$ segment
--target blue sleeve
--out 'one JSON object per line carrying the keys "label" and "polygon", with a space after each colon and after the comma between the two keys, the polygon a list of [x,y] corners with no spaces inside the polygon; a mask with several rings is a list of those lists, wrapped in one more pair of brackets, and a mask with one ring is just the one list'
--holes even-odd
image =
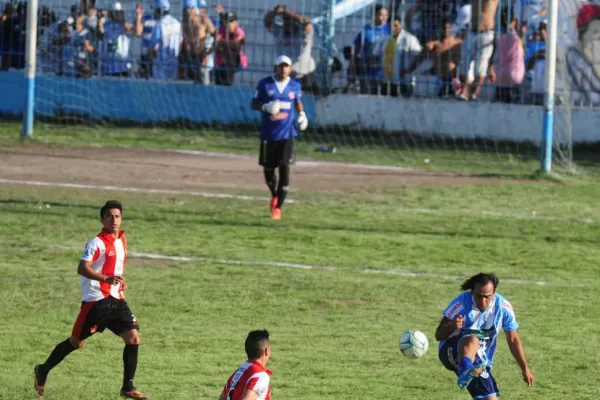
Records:
{"label": "blue sleeve", "polygon": [[151,45],[150,47],[154,48],[155,46],[159,44],[162,38],[162,30],[160,24],[155,24],[152,31],[151,40]]}
{"label": "blue sleeve", "polygon": [[263,104],[267,102],[265,90],[265,86],[263,81],[261,81],[257,86],[254,93],[253,100]]}
{"label": "blue sleeve", "polygon": [[353,42],[354,46],[361,45],[362,43],[363,30],[361,30],[356,36]]}
{"label": "blue sleeve", "polygon": [[515,314],[512,305],[505,299],[502,306],[502,325],[505,332],[511,332],[517,330],[519,326],[517,322]]}
{"label": "blue sleeve", "polygon": [[302,84],[298,83],[296,89],[295,97],[296,101],[302,101],[302,92],[301,85]]}
{"label": "blue sleeve", "polygon": [[453,299],[447,307],[443,312],[443,316],[451,320],[453,320],[460,315],[464,316],[466,313],[467,305],[464,299],[464,295],[460,293],[460,295]]}

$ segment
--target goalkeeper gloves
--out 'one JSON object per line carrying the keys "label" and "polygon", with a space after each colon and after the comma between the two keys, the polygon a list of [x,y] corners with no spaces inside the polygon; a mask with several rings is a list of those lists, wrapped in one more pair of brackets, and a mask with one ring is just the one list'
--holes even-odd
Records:
{"label": "goalkeeper gloves", "polygon": [[305,112],[304,111],[300,111],[296,122],[298,127],[300,131],[303,131],[307,129],[308,124],[308,120]]}
{"label": "goalkeeper gloves", "polygon": [[262,105],[262,111],[272,115],[279,113],[280,109],[280,104],[279,100],[273,100],[273,101],[266,103]]}

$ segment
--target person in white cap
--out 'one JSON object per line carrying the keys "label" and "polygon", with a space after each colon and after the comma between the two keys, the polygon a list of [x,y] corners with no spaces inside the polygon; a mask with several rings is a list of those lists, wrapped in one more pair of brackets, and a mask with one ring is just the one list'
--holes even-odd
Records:
{"label": "person in white cap", "polygon": [[[275,61],[275,75],[262,79],[257,86],[252,102],[252,108],[261,112],[259,164],[263,167],[266,183],[271,193],[271,199],[270,203],[272,219],[280,220],[282,216],[282,208],[288,191],[290,180],[290,166],[295,161],[294,138],[298,135],[298,130],[303,131],[307,128],[308,122],[302,101],[301,83],[289,77],[292,70],[292,61],[289,56],[279,55]],[[279,179],[278,181],[274,170],[279,169]]]}
{"label": "person in white cap", "polygon": [[152,51],[154,56],[153,65],[153,79],[162,80],[176,80],[178,77],[178,61],[181,44],[183,39],[182,32],[181,23],[169,13],[170,8],[170,4],[168,0],[155,0],[155,15],[158,21],[154,27],[152,34]]}

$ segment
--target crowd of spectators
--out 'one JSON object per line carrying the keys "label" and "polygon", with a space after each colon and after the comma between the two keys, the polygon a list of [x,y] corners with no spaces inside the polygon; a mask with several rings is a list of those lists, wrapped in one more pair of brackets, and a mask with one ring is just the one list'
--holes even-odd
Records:
{"label": "crowd of spectators", "polygon": [[545,68],[546,9],[543,1],[529,0],[521,1],[520,7],[505,4],[500,9],[498,0],[415,0],[414,4],[403,15],[394,3],[389,8],[380,4],[375,7],[373,22],[367,23],[355,37],[352,47],[346,49],[346,56],[350,62],[348,85],[344,91],[368,94],[412,96],[414,87],[423,76],[435,76],[439,97],[451,97],[465,101],[476,101],[484,84],[488,82],[496,86],[496,100],[508,103],[525,102],[540,104],[543,100]]}
{"label": "crowd of spectators", "polygon": [[[436,78],[437,96],[454,98],[464,101],[476,101],[486,83],[495,84],[496,100],[508,103],[525,102],[539,104],[543,101],[545,69],[546,9],[544,0],[516,0],[511,4],[497,0],[414,0],[408,8],[401,8],[407,2],[393,1],[373,6],[372,20],[358,31],[351,46],[343,48],[347,63],[347,83],[341,92],[411,97],[424,76]],[[158,80],[191,80],[201,84],[233,85],[237,73],[249,66],[245,50],[246,34],[235,13],[218,4],[210,9],[205,0],[182,0],[181,22],[172,14],[169,0],[153,0],[149,11],[138,2],[133,16],[126,15],[122,3],[116,0],[109,9],[96,8],[94,0],[82,0],[71,7],[68,17],[59,19],[53,10],[45,6],[40,8],[37,68],[39,73],[88,78],[95,76],[135,77]],[[262,22],[267,32],[273,36],[276,54],[285,54],[292,59],[295,78],[300,80],[306,93],[319,93],[319,68],[314,56],[316,35],[311,19],[281,4],[266,13]],[[0,21],[1,70],[24,68],[26,3],[6,3]],[[135,57],[130,49],[133,37],[141,38],[141,54]]]}

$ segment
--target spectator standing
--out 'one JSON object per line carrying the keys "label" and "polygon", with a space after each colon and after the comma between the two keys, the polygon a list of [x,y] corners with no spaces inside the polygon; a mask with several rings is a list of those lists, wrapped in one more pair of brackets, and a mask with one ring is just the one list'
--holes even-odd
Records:
{"label": "spectator standing", "polygon": [[243,49],[245,42],[245,32],[239,25],[237,15],[233,12],[228,12],[222,15],[221,23],[219,27],[217,39],[215,61],[216,71],[215,82],[217,85],[232,86],[237,68],[246,68],[248,61]]}
{"label": "spectator standing", "polygon": [[95,50],[93,43],[92,33],[84,26],[85,18],[83,15],[78,17],[75,30],[72,31],[69,39],[63,48],[63,68],[62,66],[63,75],[72,77],[87,78],[91,77],[94,71],[92,61],[92,56]]}
{"label": "spectator standing", "polygon": [[266,29],[273,34],[275,41],[275,53],[280,55],[284,54],[290,57],[292,61],[293,78],[300,82],[305,93],[318,93],[318,86],[316,68],[316,63],[312,55],[312,49],[314,41],[314,29],[310,19],[296,12],[287,9],[286,5],[277,5],[274,9],[265,15],[264,22]]}
{"label": "spectator standing", "polygon": [[153,79],[162,80],[176,80],[178,76],[178,59],[182,41],[182,31],[181,24],[177,19],[170,15],[170,2],[167,0],[155,0],[155,15],[158,19],[152,34]]}
{"label": "spectator standing", "polygon": [[130,51],[131,36],[133,27],[131,24],[125,22],[125,17],[123,7],[121,3],[117,1],[113,4],[112,9],[108,14],[108,20],[104,26],[104,32],[99,54],[101,67],[100,69],[103,76],[129,76],[131,70]]}
{"label": "spectator standing", "polygon": [[382,58],[383,72],[383,79],[381,83],[381,94],[386,95],[397,96],[399,91],[405,97],[411,96],[413,91],[413,81],[410,77],[416,66],[419,60],[422,49],[421,45],[416,37],[404,29],[400,17],[395,17],[393,22],[392,33],[389,38],[380,41],[375,47],[373,51],[374,55]]}
{"label": "spectator standing", "polygon": [[496,48],[492,68],[491,66],[490,75],[495,78],[496,86],[496,100],[506,103],[516,103],[520,101],[521,86],[525,72],[524,47],[523,42],[517,31],[518,27],[518,17],[514,14],[509,22],[509,12],[508,8],[502,8],[500,17],[501,31],[496,40]]}
{"label": "spectator standing", "polygon": [[378,88],[377,82],[383,74],[380,58],[373,54],[373,50],[376,44],[390,34],[389,17],[389,13],[386,8],[379,4],[375,6],[375,16],[373,24],[367,23],[357,35],[354,40],[355,67],[359,78],[361,94],[377,94]]}
{"label": "spectator standing", "polygon": [[[461,63],[460,67],[461,81],[466,83],[459,97],[464,100],[476,100],[489,71],[490,60],[493,54],[494,47],[496,11],[498,6],[499,0],[471,0],[471,21],[470,28],[464,41],[461,53]],[[475,83],[474,87],[471,91],[471,85]]]}
{"label": "spectator standing", "polygon": [[144,9],[142,3],[138,2],[136,5],[136,11],[135,32],[136,36],[141,38],[141,62],[138,71],[140,77],[148,79],[152,76],[152,60],[153,56],[152,51],[152,33],[156,24],[156,13],[144,13]]}

